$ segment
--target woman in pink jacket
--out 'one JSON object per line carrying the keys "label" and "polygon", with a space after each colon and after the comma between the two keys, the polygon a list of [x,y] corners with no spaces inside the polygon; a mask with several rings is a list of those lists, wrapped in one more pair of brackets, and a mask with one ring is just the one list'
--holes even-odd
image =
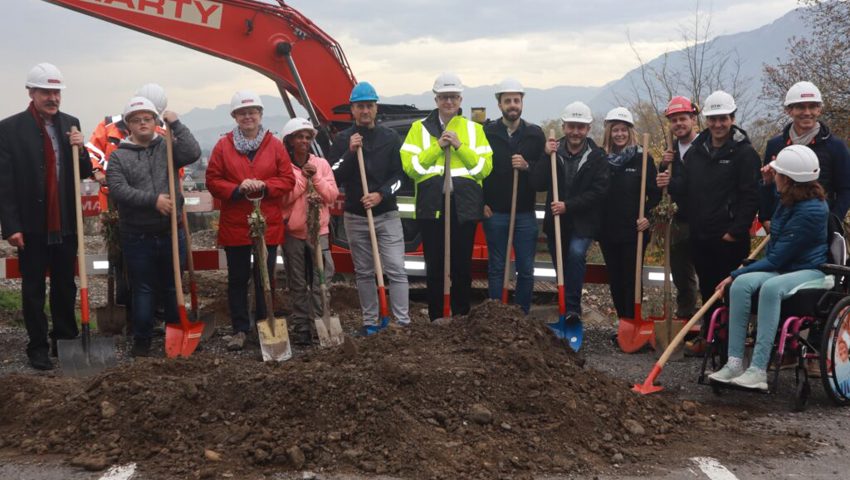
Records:
{"label": "woman in pink jacket", "polygon": [[[310,238],[308,219],[310,205],[314,202],[320,206],[319,223],[319,242],[324,262],[324,279],[328,279],[335,273],[328,240],[329,206],[335,202],[339,193],[330,165],[326,160],[310,153],[310,148],[316,134],[312,123],[303,118],[293,118],[284,127],[283,134],[284,144],[291,158],[296,180],[293,190],[283,197],[283,215],[285,226],[284,259],[290,291],[293,299],[293,311],[290,317],[294,331],[293,344],[307,346],[312,344],[311,324],[313,318],[323,315],[321,293],[318,274],[313,274],[315,238]],[[315,192],[311,193],[309,187],[311,183]]]}

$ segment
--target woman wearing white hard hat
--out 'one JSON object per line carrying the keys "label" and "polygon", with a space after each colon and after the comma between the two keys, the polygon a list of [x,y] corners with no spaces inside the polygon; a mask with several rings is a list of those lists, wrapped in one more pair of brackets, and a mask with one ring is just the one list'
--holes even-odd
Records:
{"label": "woman wearing white hard hat", "polygon": [[[312,123],[305,118],[292,118],[284,127],[282,135],[285,146],[291,158],[296,181],[293,189],[282,198],[284,221],[286,225],[285,240],[283,248],[287,277],[293,303],[293,311],[290,318],[294,331],[293,344],[304,346],[312,345],[311,319],[320,317],[324,314],[319,275],[313,270],[315,255],[315,229],[318,229],[320,246],[323,254],[324,277],[328,279],[333,276],[334,268],[328,241],[330,215],[329,208],[337,199],[339,192],[331,167],[325,159],[313,155],[310,150],[317,132]],[[320,212],[315,226],[309,218],[311,204],[317,205]]]}
{"label": "woman wearing white hard hat", "polygon": [[[804,145],[811,149],[818,157],[820,169],[819,183],[823,186],[831,212],[840,219],[844,218],[850,206],[850,153],[844,141],[831,133],[827,125],[819,120],[823,110],[823,102],[821,93],[815,85],[807,81],[802,81],[793,85],[788,91],[784,100],[785,112],[791,120],[783,129],[781,133],[767,142],[764,158],[764,166],[774,160],[780,151],[790,145]],[[769,228],[772,213],[777,205],[775,201],[764,201],[760,207],[760,219]],[[774,199],[773,195],[762,195],[764,199]]]}
{"label": "woman wearing white hard hat", "polygon": [[[820,174],[818,159],[812,150],[802,145],[792,145],[780,152],[776,159],[767,166],[764,173],[765,178],[775,182],[779,195],[779,205],[773,215],[772,230],[765,257],[747,266],[739,268],[717,285],[718,290],[731,284],[728,350],[728,361],[722,369],[709,376],[710,380],[760,390],[767,390],[766,370],[769,362],[779,320],[782,300],[788,298],[796,287],[804,283],[823,279],[824,275],[817,267],[827,261],[827,225],[829,213],[824,190],[817,180]],[[752,296],[758,290],[757,336],[750,366],[745,371],[743,361],[747,328],[750,319]]]}
{"label": "woman wearing white hard hat", "polygon": [[[211,154],[206,176],[206,184],[213,197],[221,201],[218,242],[225,250],[228,267],[228,302],[234,335],[227,347],[231,350],[241,350],[250,327],[248,312],[248,284],[251,274],[252,242],[247,219],[254,207],[250,198],[262,196],[261,211],[266,221],[265,241],[268,249],[268,272],[274,272],[277,247],[283,241],[284,231],[281,204],[282,197],[292,189],[295,182],[289,157],[280,140],[262,126],[263,106],[260,97],[251,91],[243,90],[235,93],[231,100],[231,115],[237,123],[236,127],[219,140]],[[257,267],[253,266],[256,304],[255,318],[266,318],[266,306]]]}
{"label": "woman wearing white hard hat", "polygon": [[607,113],[605,121],[603,144],[609,168],[609,190],[605,200],[603,222],[598,238],[609,276],[609,286],[615,307],[620,318],[634,318],[635,269],[637,252],[637,232],[644,232],[644,252],[648,244],[650,223],[645,215],[660,202],[660,189],[655,185],[656,169],[653,158],[648,155],[646,175],[646,201],[644,215],[639,213],[640,201],[643,149],[638,144],[632,115],[627,108],[618,107]]}

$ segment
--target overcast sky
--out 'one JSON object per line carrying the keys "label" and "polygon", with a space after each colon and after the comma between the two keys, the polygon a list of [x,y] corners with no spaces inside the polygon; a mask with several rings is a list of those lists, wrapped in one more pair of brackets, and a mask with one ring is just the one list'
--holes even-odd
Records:
{"label": "overcast sky", "polygon": [[[409,0],[375,1],[332,0],[312,1],[287,1],[340,43],[358,80],[370,80],[383,96],[427,91],[439,71],[456,70],[466,85],[493,85],[506,76],[515,76],[528,86],[544,88],[560,85],[601,85],[621,76],[638,65],[626,39],[628,34],[647,61],[665,51],[681,48],[682,31],[694,22],[695,0],[620,1],[601,0],[581,1],[477,1]],[[46,60],[61,67],[69,88],[63,93],[63,110],[81,117],[86,133],[106,114],[119,113],[130,96],[140,84],[155,80],[167,89],[171,109],[180,112],[227,103],[235,90],[247,88],[275,96],[278,90],[271,81],[249,69],[37,0],[4,0],[5,11],[0,16],[0,42],[4,67],[0,73],[3,98],[0,102],[0,118],[24,109],[28,101],[23,85],[27,71],[35,64]],[[773,21],[797,6],[796,0],[717,0],[700,2],[701,9],[711,12],[712,31],[715,36],[750,30]]]}

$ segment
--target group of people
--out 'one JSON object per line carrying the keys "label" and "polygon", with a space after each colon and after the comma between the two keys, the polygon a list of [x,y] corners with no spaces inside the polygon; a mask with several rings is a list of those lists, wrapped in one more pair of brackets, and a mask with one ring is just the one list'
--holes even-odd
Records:
{"label": "group of people", "polygon": [[[829,212],[843,219],[850,204],[850,152],[818,119],[822,108],[821,92],[808,81],[791,87],[784,103],[791,122],[769,143],[763,164],[744,131],[735,124],[736,105],[733,96],[718,90],[705,99],[703,112],[687,97],[673,97],[665,110],[674,140],[658,164],[642,150],[631,111],[619,106],[606,114],[601,147],[590,136],[593,114],[585,103],[571,102],[561,114],[561,140],[522,118],[524,87],[515,79],[504,79],[494,93],[502,117],[482,125],[462,116],[463,85],[457,74],[443,73],[433,83],[436,107],[426,118],[413,122],[404,141],[395,131],[378,124],[377,92],[369,82],[357,83],[349,96],[353,125],[335,135],[327,160],[311,153],[317,130],[308,119],[292,118],[279,138],[263,126],[263,103],[253,91],[236,91],[229,106],[236,126],[216,143],[210,157],[205,184],[221,206],[217,238],[228,259],[228,304],[233,330],[228,348],[241,349],[250,333],[248,287],[253,272],[259,290],[258,265],[252,265],[252,239],[247,217],[258,208],[265,219],[264,241],[269,251],[267,268],[273,272],[279,247],[282,252],[293,303],[293,343],[307,346],[313,342],[312,319],[322,314],[317,257],[329,278],[335,268],[329,250],[329,207],[344,189],[344,226],[353,261],[365,332],[380,331],[376,272],[367,211],[371,211],[381,264],[388,281],[391,312],[399,326],[410,322],[403,230],[395,197],[406,175],[415,184],[415,215],[426,264],[429,319],[469,313],[472,253],[477,225],[482,221],[488,248],[489,296],[501,299],[506,258],[515,253],[516,283],[513,301],[527,314],[531,306],[538,229],[535,208],[538,191],[548,194],[543,228],[554,263],[555,222],[560,222],[567,322],[580,319],[587,250],[598,239],[607,266],[613,303],[620,318],[632,318],[638,235],[650,236],[649,213],[666,187],[678,206],[671,245],[671,267],[677,291],[677,316],[690,317],[696,310],[698,291],[704,301],[731,282],[732,323],[728,364],[711,378],[761,388],[778,315],[778,304],[797,284],[823,276],[815,267],[826,259],[826,223]],[[45,311],[45,272],[51,271],[52,351],[57,340],[76,337],[74,267],[76,248],[71,148],[84,146],[77,119],[59,111],[64,80],[54,65],[40,63],[28,74],[29,109],[0,122],[0,216],[3,238],[19,249],[25,321],[30,340],[26,350],[33,368],[52,369]],[[172,135],[174,168],[184,167],[200,159],[201,149],[190,131],[166,105],[165,95],[160,86],[148,83],[127,104],[122,115],[105,119],[80,155],[80,176],[102,182],[106,208],[117,208],[121,245],[132,297],[133,355],[149,356],[157,296],[163,300],[166,322],[177,322],[168,215],[183,208],[183,196],[169,197],[165,135]],[[743,345],[751,295],[760,286],[759,336],[750,370],[743,369]],[[750,225],[757,214],[772,235],[765,259],[737,269],[750,250]],[[444,305],[444,248],[450,247],[450,305]],[[263,318],[268,308],[258,290],[254,314]],[[698,114],[703,113],[708,128],[697,132]],[[358,155],[363,158],[367,190],[363,188]],[[451,222],[450,246],[444,241],[445,222]],[[554,201],[552,174],[557,175],[558,201]],[[445,189],[449,189],[452,207],[446,215]],[[186,252],[182,229],[179,233],[181,258]]]}

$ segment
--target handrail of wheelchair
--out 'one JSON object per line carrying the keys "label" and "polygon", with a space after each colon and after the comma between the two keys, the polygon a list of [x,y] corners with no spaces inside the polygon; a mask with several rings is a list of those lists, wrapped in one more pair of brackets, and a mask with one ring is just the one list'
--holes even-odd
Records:
{"label": "handrail of wheelchair", "polygon": [[850,267],[842,265],[834,264],[822,264],[817,268],[826,274],[839,275],[841,276],[850,275]]}

